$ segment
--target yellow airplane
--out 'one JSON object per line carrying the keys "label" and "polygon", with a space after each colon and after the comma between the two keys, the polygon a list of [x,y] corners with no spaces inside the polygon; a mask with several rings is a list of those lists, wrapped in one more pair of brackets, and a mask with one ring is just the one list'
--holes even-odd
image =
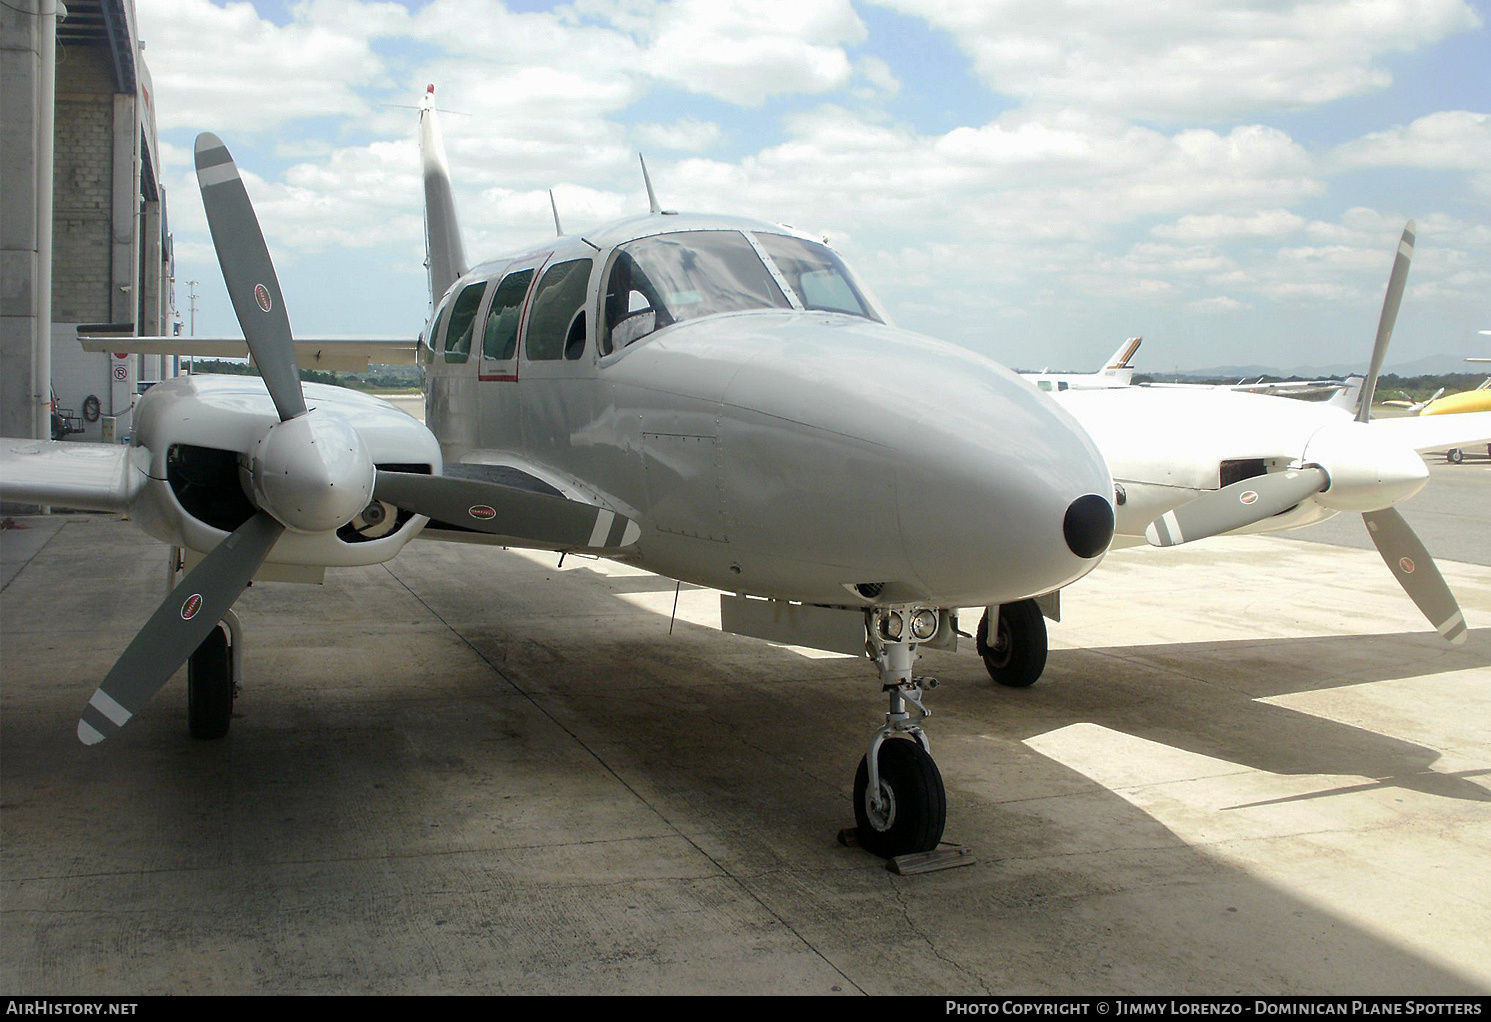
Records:
{"label": "yellow airplane", "polygon": [[1476,411],[1491,411],[1491,377],[1488,377],[1477,389],[1441,397],[1431,402],[1418,413],[1423,416]]}
{"label": "yellow airplane", "polygon": [[[1476,390],[1445,396],[1432,401],[1420,411],[1420,415],[1431,415],[1481,411],[1491,411],[1491,377],[1488,377]],[[1446,458],[1449,462],[1458,464],[1464,460],[1464,452],[1459,448],[1451,448],[1446,453]],[[1491,358],[1466,358],[1467,362],[1491,362]],[[1491,444],[1487,444],[1487,455],[1491,457]],[[1481,334],[1491,335],[1491,331],[1482,330]]]}

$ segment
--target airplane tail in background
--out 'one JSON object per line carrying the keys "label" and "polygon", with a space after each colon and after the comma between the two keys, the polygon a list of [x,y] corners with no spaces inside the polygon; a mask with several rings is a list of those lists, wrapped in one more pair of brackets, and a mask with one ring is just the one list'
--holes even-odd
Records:
{"label": "airplane tail in background", "polygon": [[1125,386],[1131,382],[1135,370],[1132,361],[1142,341],[1142,336],[1134,336],[1126,339],[1113,354],[1098,376],[1119,381]]}
{"label": "airplane tail in background", "polygon": [[1337,391],[1325,402],[1331,405],[1344,408],[1355,414],[1357,410],[1365,381],[1365,377],[1360,374],[1351,374],[1346,379],[1346,385]]}
{"label": "airplane tail in background", "polygon": [[429,278],[432,303],[437,303],[454,281],[464,274],[468,268],[454,205],[449,169],[434,102],[435,86],[430,84],[420,104],[421,149],[425,192],[426,262]]}
{"label": "airplane tail in background", "polygon": [[1105,372],[1127,369],[1132,370],[1132,360],[1142,342],[1142,336],[1134,336],[1126,339],[1118,348],[1105,366]]}

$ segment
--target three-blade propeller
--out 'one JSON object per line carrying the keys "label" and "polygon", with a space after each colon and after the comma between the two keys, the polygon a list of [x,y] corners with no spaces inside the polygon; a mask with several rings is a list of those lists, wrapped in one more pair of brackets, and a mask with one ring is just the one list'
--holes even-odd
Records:
{"label": "three-blade propeller", "polygon": [[167,596],[103,680],[79,719],[78,736],[86,744],[96,744],[123,725],[176,673],[233,605],[287,528],[309,533],[334,531],[364,511],[374,499],[438,520],[555,549],[616,550],[635,542],[641,531],[634,521],[601,506],[478,479],[377,471],[354,426],[329,411],[309,408],[302,387],[290,324],[275,270],[259,223],[235,163],[218,136],[204,133],[195,142],[196,168],[209,227],[232,303],[248,346],[280,418],[245,456],[252,461],[254,514],[210,552]]}
{"label": "three-blade propeller", "polygon": [[1361,511],[1373,543],[1405,591],[1440,633],[1450,642],[1465,642],[1467,632],[1459,606],[1426,549],[1392,505],[1417,491],[1428,474],[1417,454],[1384,438],[1369,426],[1372,399],[1402,299],[1415,241],[1415,223],[1409,220],[1397,248],[1378,325],[1369,369],[1362,386],[1354,422],[1325,427],[1308,440],[1297,467],[1253,477],[1210,492],[1168,512],[1150,524],[1145,537],[1154,546],[1172,546],[1220,534],[1266,520],[1311,497]]}

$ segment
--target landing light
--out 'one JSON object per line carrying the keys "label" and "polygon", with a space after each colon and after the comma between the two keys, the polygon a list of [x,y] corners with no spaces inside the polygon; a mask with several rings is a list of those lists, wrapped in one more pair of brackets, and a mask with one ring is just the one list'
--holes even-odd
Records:
{"label": "landing light", "polygon": [[892,610],[884,613],[880,616],[879,629],[882,637],[888,640],[897,641],[901,639],[905,630],[905,622],[904,615],[899,611]]}
{"label": "landing light", "polygon": [[937,632],[939,620],[936,612],[927,608],[921,608],[915,612],[912,618],[911,627],[912,636],[919,641],[925,641],[931,639]]}

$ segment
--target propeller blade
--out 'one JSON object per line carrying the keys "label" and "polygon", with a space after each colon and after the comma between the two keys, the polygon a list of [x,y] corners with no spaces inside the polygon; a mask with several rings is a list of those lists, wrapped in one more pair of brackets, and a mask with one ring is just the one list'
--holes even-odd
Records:
{"label": "propeller blade", "polygon": [[230,609],[285,528],[266,513],[260,511],[221,542],[176,586],[129,645],[93,695],[80,718],[76,732],[83,744],[96,744],[125,724],[175,673]]}
{"label": "propeller blade", "polygon": [[386,471],[378,471],[374,486],[374,498],[449,524],[484,533],[526,540],[538,546],[560,549],[619,549],[633,544],[640,534],[640,527],[629,518],[593,504],[483,480]]}
{"label": "propeller blade", "polygon": [[1416,226],[1414,221],[1409,220],[1403,232],[1394,260],[1381,313],[1369,370],[1362,388],[1356,421],[1368,422],[1377,381],[1396,320],[1414,250]]}
{"label": "propeller blade", "polygon": [[1466,642],[1468,629],[1456,599],[1443,578],[1431,556],[1403,517],[1393,507],[1364,513],[1363,517],[1371,538],[1396,579],[1420,610],[1446,640],[1457,644]]}
{"label": "propeller blade", "polygon": [[1321,468],[1311,466],[1251,477],[1195,499],[1168,512],[1151,523],[1146,530],[1146,538],[1152,546],[1167,547],[1220,534],[1263,520],[1289,508],[1325,488],[1329,483],[1329,477]]}
{"label": "propeller blade", "polygon": [[225,283],[251,354],[282,420],[293,418],[307,411],[288,317],[272,261],[252,205],[231,154],[216,135],[204,132],[196,138],[195,164],[207,218]]}

